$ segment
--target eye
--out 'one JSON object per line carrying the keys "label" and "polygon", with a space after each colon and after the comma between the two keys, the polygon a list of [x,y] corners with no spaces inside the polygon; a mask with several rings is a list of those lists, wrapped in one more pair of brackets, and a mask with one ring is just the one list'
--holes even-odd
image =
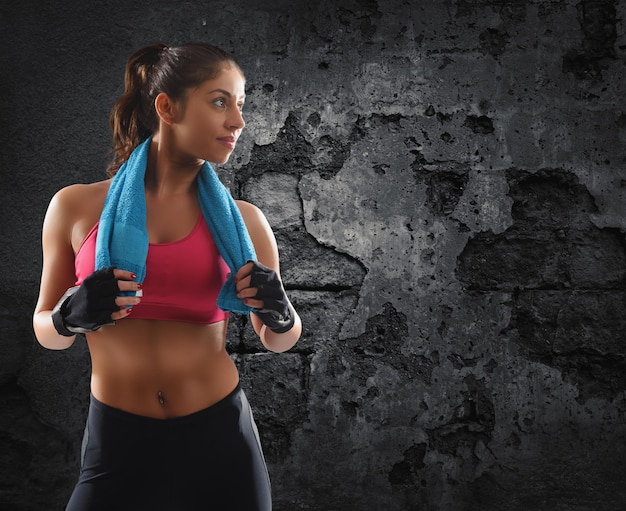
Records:
{"label": "eye", "polygon": [[221,108],[225,108],[226,106],[226,100],[223,98],[216,98],[212,103]]}
{"label": "eye", "polygon": [[244,104],[242,101],[240,104],[239,102],[237,106],[240,112],[243,111],[244,105]]}

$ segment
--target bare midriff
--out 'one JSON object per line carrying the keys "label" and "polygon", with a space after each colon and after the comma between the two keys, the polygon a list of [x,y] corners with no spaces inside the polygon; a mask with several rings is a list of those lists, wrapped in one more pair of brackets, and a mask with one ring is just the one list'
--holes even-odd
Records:
{"label": "bare midriff", "polygon": [[225,348],[227,321],[210,324],[192,324],[183,322],[126,318],[119,321],[113,326],[107,326],[87,335],[92,362],[91,390],[95,398],[108,405],[131,413],[154,418],[167,418],[185,416],[213,405],[231,393],[239,382],[238,370]]}

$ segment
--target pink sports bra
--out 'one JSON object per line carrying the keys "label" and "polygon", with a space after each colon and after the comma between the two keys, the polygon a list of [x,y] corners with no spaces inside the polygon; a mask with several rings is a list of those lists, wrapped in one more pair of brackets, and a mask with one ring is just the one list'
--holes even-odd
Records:
{"label": "pink sports bra", "polygon": [[[230,270],[219,253],[209,229],[201,213],[198,221],[192,232],[181,240],[169,243],[149,244],[146,266],[147,270],[143,285],[143,295],[141,303],[133,307],[130,318],[145,319],[169,320],[203,324],[210,324],[225,320],[229,314],[217,308],[216,301],[220,290]],[[83,241],[75,257],[75,271],[78,285],[94,271],[96,236],[98,228],[97,223]]]}

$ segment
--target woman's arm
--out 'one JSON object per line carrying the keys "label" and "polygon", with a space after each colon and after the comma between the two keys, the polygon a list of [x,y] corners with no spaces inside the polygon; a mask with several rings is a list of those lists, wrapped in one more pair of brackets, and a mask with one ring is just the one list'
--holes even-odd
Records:
{"label": "woman's arm", "polygon": [[74,202],[76,191],[72,186],[58,191],[50,202],[43,224],[42,241],[43,261],[39,296],[33,317],[33,326],[37,339],[42,346],[51,349],[65,349],[71,346],[75,340],[75,336],[67,337],[59,335],[52,322],[51,315],[53,308],[68,288],[75,284],[74,255],[71,240],[72,229],[75,221],[75,207]]}
{"label": "woman's arm", "polygon": [[[39,297],[33,316],[33,327],[37,338],[41,345],[50,349],[66,349],[74,343],[75,337],[71,332],[82,331],[92,331],[126,317],[131,309],[126,307],[139,303],[140,298],[132,296],[119,296],[120,291],[136,291],[138,286],[130,272],[119,269],[104,269],[93,273],[84,280],[80,287],[65,301],[57,317],[57,326],[53,321],[53,310],[61,298],[75,283],[75,257],[74,246],[81,242],[85,225],[91,227],[99,218],[109,182],[103,181],[89,185],[72,185],[61,190],[52,198],[44,220],[42,236],[43,262]],[[90,296],[99,298],[90,300]]]}
{"label": "woman's arm", "polygon": [[[262,212],[256,207],[244,201],[236,201],[248,230],[260,263],[272,269],[280,276],[279,257],[276,241],[270,226]],[[302,326],[300,318],[295,310],[291,308],[295,320],[293,327],[284,333],[277,333],[266,327],[254,313],[250,315],[253,327],[267,349],[274,352],[285,352],[294,346],[301,336]],[[244,278],[248,275],[252,265],[247,263],[238,273],[239,278]],[[260,308],[264,305],[257,300],[251,299],[249,305],[256,308]]]}

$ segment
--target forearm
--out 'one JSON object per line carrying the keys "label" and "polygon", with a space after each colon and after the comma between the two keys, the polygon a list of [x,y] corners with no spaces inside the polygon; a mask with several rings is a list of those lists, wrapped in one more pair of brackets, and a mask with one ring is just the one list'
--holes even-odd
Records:
{"label": "forearm", "polygon": [[55,328],[51,317],[52,311],[39,311],[33,315],[33,326],[37,340],[45,348],[53,350],[61,350],[69,348],[74,343],[76,336],[63,336],[59,334]]}

